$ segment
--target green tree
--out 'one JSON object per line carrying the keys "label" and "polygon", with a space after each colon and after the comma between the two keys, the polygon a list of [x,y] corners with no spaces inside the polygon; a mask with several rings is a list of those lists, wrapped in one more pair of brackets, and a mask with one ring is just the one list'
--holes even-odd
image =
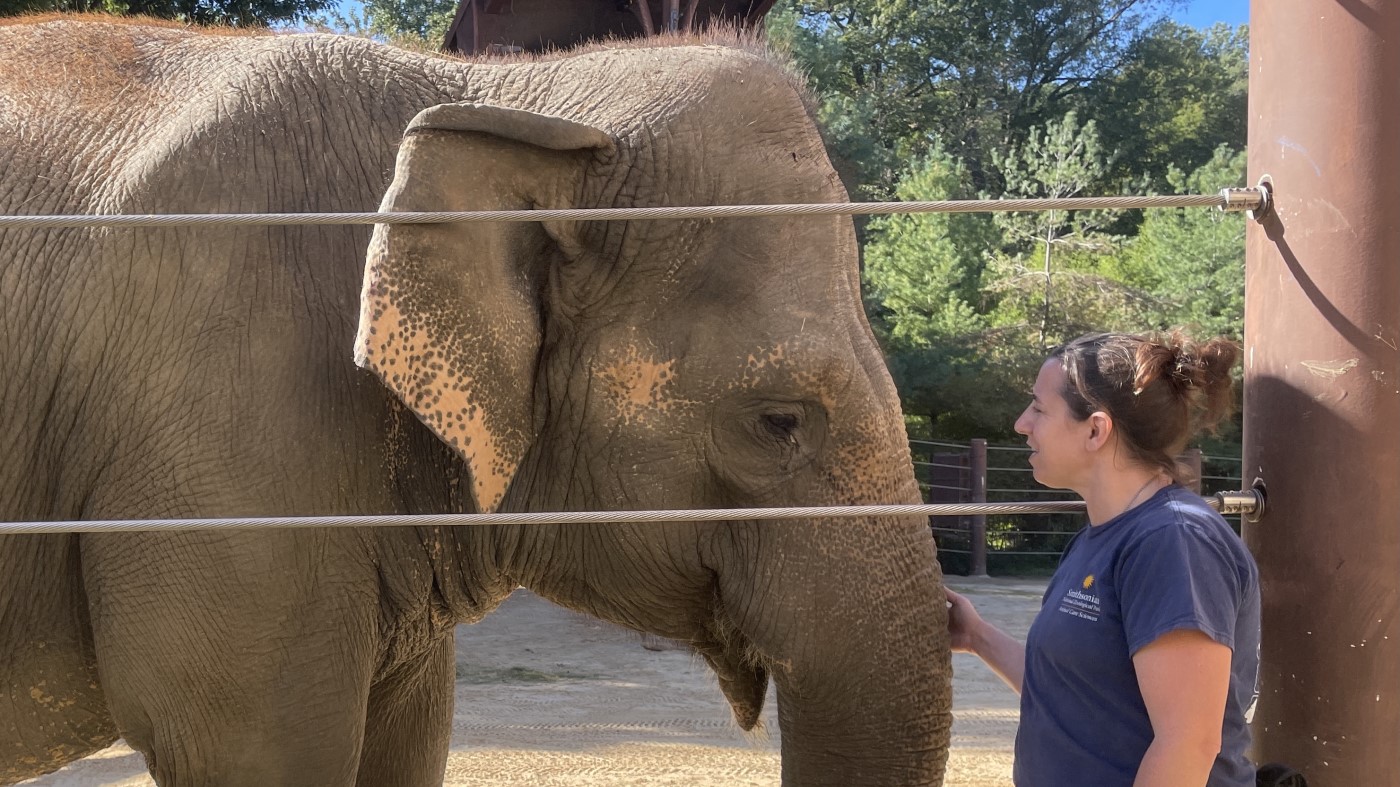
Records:
{"label": "green tree", "polygon": [[337,8],[328,13],[312,17],[307,24],[310,28],[318,31],[365,37],[417,51],[428,52],[439,52],[447,29],[454,17],[457,6],[455,0],[367,0],[357,9]]}
{"label": "green tree", "polygon": [[0,0],[0,16],[42,12],[101,12],[125,15],[142,15],[200,24],[222,24],[238,26],[263,26],[276,22],[301,22],[330,5],[330,0]]}
{"label": "green tree", "polygon": [[1222,24],[1203,30],[1163,20],[1148,28],[1125,52],[1123,68],[1110,78],[1096,82],[1086,92],[1085,111],[1097,120],[1106,145],[1121,152],[1114,171],[1116,177],[1147,175],[1156,189],[1166,187],[1166,172],[1171,165],[1190,173],[1210,161],[1219,144],[1242,150],[1246,142],[1246,116],[1248,69],[1248,34],[1246,26],[1234,28]]}
{"label": "green tree", "polygon": [[990,170],[987,152],[1020,140],[1031,127],[1063,114],[1092,84],[1113,76],[1142,25],[1176,0],[795,0],[782,0],[769,15],[769,39],[791,51],[822,98],[822,117],[837,155],[851,162],[856,192],[877,198],[893,194],[904,163],[916,159],[937,143],[967,163],[975,185],[988,191],[1000,188],[997,173]]}
{"label": "green tree", "polygon": [[[983,366],[978,353],[988,321],[980,309],[982,272],[987,251],[1000,245],[1000,233],[984,214],[894,214],[875,219],[869,225],[864,274],[873,321],[883,328],[887,356],[907,412],[920,413],[940,435],[963,437],[982,433],[982,418],[965,405],[976,400]],[[972,188],[965,165],[936,146],[899,184],[896,197],[907,202],[968,197]]]}
{"label": "green tree", "polygon": [[[1138,235],[1124,253],[1122,277],[1131,285],[1153,293],[1157,299],[1150,319],[1158,327],[1186,326],[1196,335],[1224,335],[1239,339],[1243,331],[1245,218],[1240,214],[1198,209],[1170,209],[1147,212]],[[1246,170],[1246,154],[1223,145],[1216,149],[1211,159],[1189,174],[1170,165],[1165,176],[1174,193],[1214,193],[1223,188],[1243,186]]]}
{"label": "green tree", "polygon": [[367,0],[366,7],[373,32],[392,39],[403,36],[409,36],[435,46],[440,46],[453,19],[458,5],[457,0]]}
{"label": "green tree", "polygon": [[[1086,331],[1106,328],[1137,315],[1142,297],[1107,274],[1123,240],[1101,231],[1113,221],[1113,214],[1102,211],[1045,210],[1032,213],[997,213],[996,223],[1006,232],[1007,252],[997,257],[992,286],[999,296],[995,322],[1002,327],[1025,325],[1028,342],[1042,357],[1050,347]],[[1073,110],[1059,120],[1048,123],[1043,131],[1033,127],[1026,141],[992,157],[1005,178],[1007,196],[1055,199],[1080,196],[1092,185],[1102,181],[1114,157],[1103,150],[1094,120],[1081,126]]]}

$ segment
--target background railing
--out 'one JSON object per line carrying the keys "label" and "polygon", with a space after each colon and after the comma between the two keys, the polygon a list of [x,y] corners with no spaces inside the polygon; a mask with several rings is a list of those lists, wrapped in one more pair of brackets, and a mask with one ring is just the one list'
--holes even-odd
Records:
{"label": "background railing", "polygon": [[[944,573],[971,575],[1040,573],[1052,571],[1065,544],[1086,523],[1083,514],[1050,514],[976,515],[929,518],[937,544]],[[1078,500],[1072,492],[1042,488],[1034,479],[1027,458],[1031,450],[1021,445],[990,445],[983,438],[964,442],[910,440],[916,474],[926,503],[949,503]],[[1241,488],[1239,457],[1208,455],[1191,448],[1180,459],[1195,472],[1194,490],[1205,495]],[[1238,531],[1238,516],[1227,518]]]}

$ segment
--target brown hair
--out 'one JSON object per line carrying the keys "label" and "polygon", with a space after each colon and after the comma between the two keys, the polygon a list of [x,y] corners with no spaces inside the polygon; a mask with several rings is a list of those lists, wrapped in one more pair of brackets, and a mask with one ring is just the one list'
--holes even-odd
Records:
{"label": "brown hair", "polygon": [[1220,336],[1199,345],[1179,331],[1138,335],[1118,333],[1088,334],[1053,350],[1051,357],[1061,361],[1068,380],[1063,395],[1075,419],[1085,420],[1097,410],[1106,413],[1113,421],[1121,442],[1132,458],[1150,467],[1159,468],[1175,480],[1183,481],[1185,473],[1176,460],[1192,436],[1202,430],[1212,430],[1233,407],[1233,380],[1230,372],[1239,354],[1239,346]]}

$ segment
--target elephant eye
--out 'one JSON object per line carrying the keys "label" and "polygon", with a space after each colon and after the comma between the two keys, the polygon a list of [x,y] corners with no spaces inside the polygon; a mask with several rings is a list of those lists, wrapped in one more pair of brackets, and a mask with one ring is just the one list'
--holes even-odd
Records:
{"label": "elephant eye", "polygon": [[767,413],[761,416],[761,422],[765,430],[775,437],[787,442],[796,442],[795,434],[800,422],[797,414],[787,413]]}
{"label": "elephant eye", "polygon": [[774,498],[780,488],[792,493],[812,478],[812,471],[822,460],[827,433],[828,415],[819,402],[772,397],[739,402],[730,409],[720,411],[711,431],[713,452],[707,456],[707,461],[721,483],[752,500]]}

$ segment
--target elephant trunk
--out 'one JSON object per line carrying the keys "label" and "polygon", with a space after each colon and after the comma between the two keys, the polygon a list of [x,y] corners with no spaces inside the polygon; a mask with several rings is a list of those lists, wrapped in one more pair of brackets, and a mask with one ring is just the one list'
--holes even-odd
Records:
{"label": "elephant trunk", "polygon": [[[759,585],[784,589],[779,599],[761,599],[737,621],[777,686],[784,785],[942,785],[951,730],[951,667],[945,601],[933,543],[927,525],[919,520],[881,521],[780,526],[765,531],[778,536],[766,558],[754,563]],[[833,539],[846,547],[814,553],[810,546],[813,528],[824,528],[824,541]],[[782,574],[781,582],[770,584],[776,571]],[[800,551],[798,538],[809,545]]]}

